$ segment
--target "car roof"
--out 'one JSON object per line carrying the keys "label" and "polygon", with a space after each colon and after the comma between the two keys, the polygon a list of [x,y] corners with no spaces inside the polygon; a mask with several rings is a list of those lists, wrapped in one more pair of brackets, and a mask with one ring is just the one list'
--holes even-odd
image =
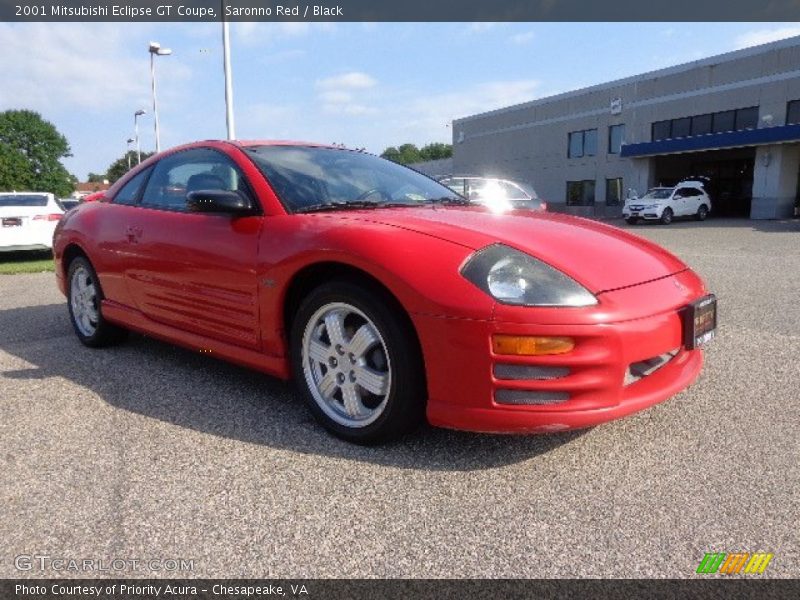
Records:
{"label": "car roof", "polygon": [[294,140],[235,140],[228,143],[242,147],[275,146],[304,146],[343,149],[347,149],[331,144],[327,144]]}

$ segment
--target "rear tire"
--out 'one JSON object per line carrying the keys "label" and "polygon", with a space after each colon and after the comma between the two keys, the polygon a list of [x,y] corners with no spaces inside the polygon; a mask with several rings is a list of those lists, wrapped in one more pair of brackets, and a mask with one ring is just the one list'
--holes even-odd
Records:
{"label": "rear tire", "polygon": [[122,342],[127,337],[128,331],[110,323],[102,316],[101,305],[104,297],[97,275],[90,262],[82,256],[78,256],[70,262],[67,275],[68,305],[71,323],[79,340],[86,346],[96,348],[112,345]]}
{"label": "rear tire", "polygon": [[671,208],[665,208],[662,214],[660,219],[661,223],[665,225],[669,225],[673,220],[673,212]]}
{"label": "rear tire", "polygon": [[293,375],[312,413],[322,426],[338,437],[359,444],[383,443],[412,430],[423,420],[425,409],[424,365],[413,333],[383,295],[364,286],[347,281],[333,281],[317,287],[303,300],[292,323],[290,339]]}
{"label": "rear tire", "polygon": [[696,220],[701,221],[707,220],[706,219],[708,215],[708,209],[706,205],[702,204],[698,209],[698,210],[695,216]]}

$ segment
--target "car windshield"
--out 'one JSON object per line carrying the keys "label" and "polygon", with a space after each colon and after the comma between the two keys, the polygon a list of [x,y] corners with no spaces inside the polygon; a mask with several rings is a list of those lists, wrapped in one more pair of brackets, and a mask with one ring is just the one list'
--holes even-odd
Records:
{"label": "car windshield", "polygon": [[12,195],[0,195],[0,207],[42,207],[47,206],[48,201],[48,197],[44,195],[34,194],[14,194]]}
{"label": "car windshield", "polygon": [[675,188],[655,188],[648,191],[641,199],[666,199],[670,197],[674,189]]}
{"label": "car windshield", "polygon": [[414,206],[434,202],[464,203],[463,198],[439,183],[413,170],[370,154],[351,150],[323,147],[273,145],[248,148],[249,155],[269,181],[273,189],[287,208],[293,212],[306,212],[336,208],[356,208],[390,206]]}

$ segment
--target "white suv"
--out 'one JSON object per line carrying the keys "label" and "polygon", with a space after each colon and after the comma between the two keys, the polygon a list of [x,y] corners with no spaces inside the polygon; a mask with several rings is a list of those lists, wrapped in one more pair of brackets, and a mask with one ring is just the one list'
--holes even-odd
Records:
{"label": "white suv", "polygon": [[701,181],[684,181],[673,187],[659,187],[651,188],[644,196],[627,200],[623,208],[623,216],[629,224],[636,224],[639,219],[652,220],[659,220],[664,224],[670,224],[675,217],[691,216],[701,221],[705,220],[711,210],[711,201]]}

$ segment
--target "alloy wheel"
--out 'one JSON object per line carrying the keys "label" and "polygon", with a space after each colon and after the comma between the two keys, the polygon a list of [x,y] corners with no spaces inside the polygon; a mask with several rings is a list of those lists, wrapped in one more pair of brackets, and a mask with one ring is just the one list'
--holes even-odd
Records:
{"label": "alloy wheel", "polygon": [[70,302],[75,325],[84,336],[89,337],[93,336],[96,332],[99,320],[97,297],[97,290],[92,275],[82,264],[74,270],[70,282]]}
{"label": "alloy wheel", "polygon": [[385,410],[392,384],[392,370],[387,345],[379,330],[366,314],[354,306],[344,302],[333,302],[320,307],[307,322],[302,339],[302,366],[304,378],[314,399],[324,413],[335,422],[349,428],[365,427],[376,421]]}

